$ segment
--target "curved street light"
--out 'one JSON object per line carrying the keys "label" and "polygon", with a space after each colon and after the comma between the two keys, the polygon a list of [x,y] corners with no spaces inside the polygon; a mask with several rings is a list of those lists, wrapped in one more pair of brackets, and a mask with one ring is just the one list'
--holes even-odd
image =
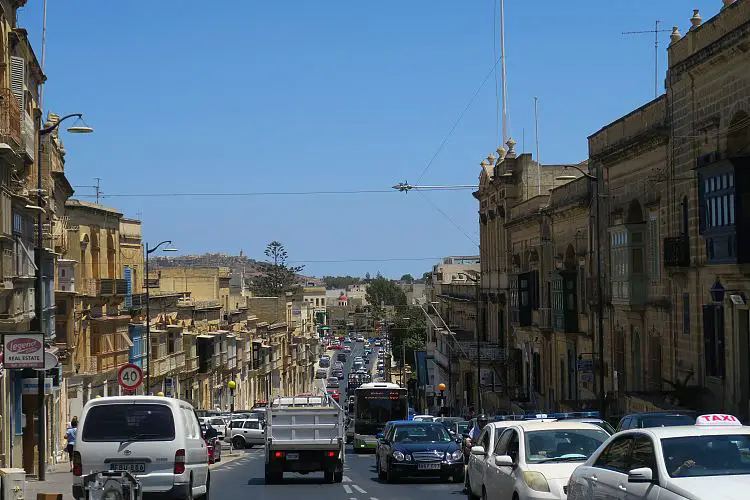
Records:
{"label": "curved street light", "polygon": [[172,240],[165,240],[150,248],[147,242],[145,245],[145,289],[146,311],[146,395],[150,394],[151,390],[150,380],[151,372],[151,358],[150,313],[149,272],[149,255],[157,250],[164,245],[168,245],[161,251],[170,252],[175,252],[178,250],[172,246]]}
{"label": "curved street light", "polygon": [[[26,205],[26,208],[37,211],[37,221],[35,263],[36,267],[35,280],[35,321],[38,326],[37,331],[42,334],[45,344],[48,332],[44,332],[44,323],[43,319],[44,307],[43,301],[44,297],[43,288],[44,284],[43,275],[43,254],[44,250],[43,231],[44,201],[42,168],[43,138],[57,129],[63,121],[75,117],[86,126],[71,127],[67,130],[72,133],[90,133],[94,130],[83,122],[82,114],[76,113],[64,116],[54,123],[44,128],[40,126],[37,139],[38,143],[37,164],[37,206]],[[46,415],[44,382],[46,374],[45,370],[39,370],[37,377],[38,388],[37,393],[37,400],[38,416],[37,420],[38,476],[39,481],[45,481],[47,464],[46,460],[45,413]]]}

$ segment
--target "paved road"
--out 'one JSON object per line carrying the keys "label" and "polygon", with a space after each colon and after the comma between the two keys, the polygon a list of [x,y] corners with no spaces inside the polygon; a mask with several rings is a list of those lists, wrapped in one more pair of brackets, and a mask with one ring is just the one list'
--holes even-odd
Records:
{"label": "paved road", "polygon": [[265,485],[264,478],[264,457],[262,447],[248,451],[246,456],[225,465],[219,465],[212,472],[211,496],[216,500],[227,500],[241,498],[250,498],[260,500],[408,500],[414,499],[445,500],[463,498],[462,485],[442,482],[437,479],[406,479],[396,484],[386,484],[378,481],[374,467],[374,455],[355,455],[349,447],[346,459],[343,482],[338,484],[324,483],[322,473],[305,475],[286,473],[283,484]]}

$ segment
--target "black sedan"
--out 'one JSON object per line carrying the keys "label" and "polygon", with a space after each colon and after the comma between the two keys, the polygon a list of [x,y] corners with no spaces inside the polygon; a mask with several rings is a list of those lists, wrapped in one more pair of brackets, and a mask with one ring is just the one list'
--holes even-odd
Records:
{"label": "black sedan", "polygon": [[463,455],[459,445],[450,435],[442,423],[431,422],[396,421],[388,424],[385,435],[379,435],[379,442],[376,455],[376,468],[379,479],[393,482],[401,477],[412,476],[438,476],[445,480],[451,479],[457,483],[463,483],[465,476]]}

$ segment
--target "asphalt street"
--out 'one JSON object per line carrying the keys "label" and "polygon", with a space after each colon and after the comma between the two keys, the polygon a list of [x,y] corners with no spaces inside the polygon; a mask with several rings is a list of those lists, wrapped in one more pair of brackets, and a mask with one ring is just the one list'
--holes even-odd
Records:
{"label": "asphalt street", "polygon": [[405,479],[395,484],[388,484],[378,481],[374,465],[374,454],[354,454],[349,446],[346,458],[343,483],[324,483],[322,473],[305,475],[286,473],[282,484],[266,485],[264,479],[264,448],[250,449],[244,457],[235,460],[212,470],[211,496],[215,499],[226,500],[240,498],[251,498],[261,500],[394,500],[420,499],[441,500],[455,499],[463,496],[462,489],[464,485],[442,482],[438,479]]}

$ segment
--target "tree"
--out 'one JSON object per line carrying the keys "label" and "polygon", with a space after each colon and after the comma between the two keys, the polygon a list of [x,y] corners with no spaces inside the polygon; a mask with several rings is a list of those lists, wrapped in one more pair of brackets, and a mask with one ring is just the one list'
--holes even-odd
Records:
{"label": "tree", "polygon": [[371,281],[371,276],[369,272],[366,272],[364,278],[364,283],[370,283]]}
{"label": "tree", "polygon": [[393,355],[400,365],[402,358],[408,364],[414,367],[414,352],[426,348],[427,335],[426,328],[426,322],[423,311],[417,306],[402,306],[396,308],[393,322],[389,327],[388,331],[392,344],[392,349]]}
{"label": "tree", "polygon": [[297,274],[303,270],[305,266],[291,266],[287,265],[287,261],[288,255],[283,244],[277,241],[272,241],[267,245],[264,254],[271,260],[264,264],[259,275],[253,279],[251,286],[252,291],[258,296],[273,297],[279,297],[283,295],[287,292],[295,290],[298,286],[298,278]]}
{"label": "tree", "polygon": [[328,289],[344,289],[348,288],[348,286],[360,283],[361,282],[360,278],[347,275],[345,276],[324,276],[323,280],[325,284]]}
{"label": "tree", "polygon": [[404,292],[392,281],[378,274],[375,278],[370,281],[366,294],[366,300],[374,309],[380,309],[381,305],[394,306],[406,305],[407,298]]}
{"label": "tree", "polygon": [[414,279],[412,275],[407,273],[401,276],[400,281],[404,282],[411,283],[415,280]]}

